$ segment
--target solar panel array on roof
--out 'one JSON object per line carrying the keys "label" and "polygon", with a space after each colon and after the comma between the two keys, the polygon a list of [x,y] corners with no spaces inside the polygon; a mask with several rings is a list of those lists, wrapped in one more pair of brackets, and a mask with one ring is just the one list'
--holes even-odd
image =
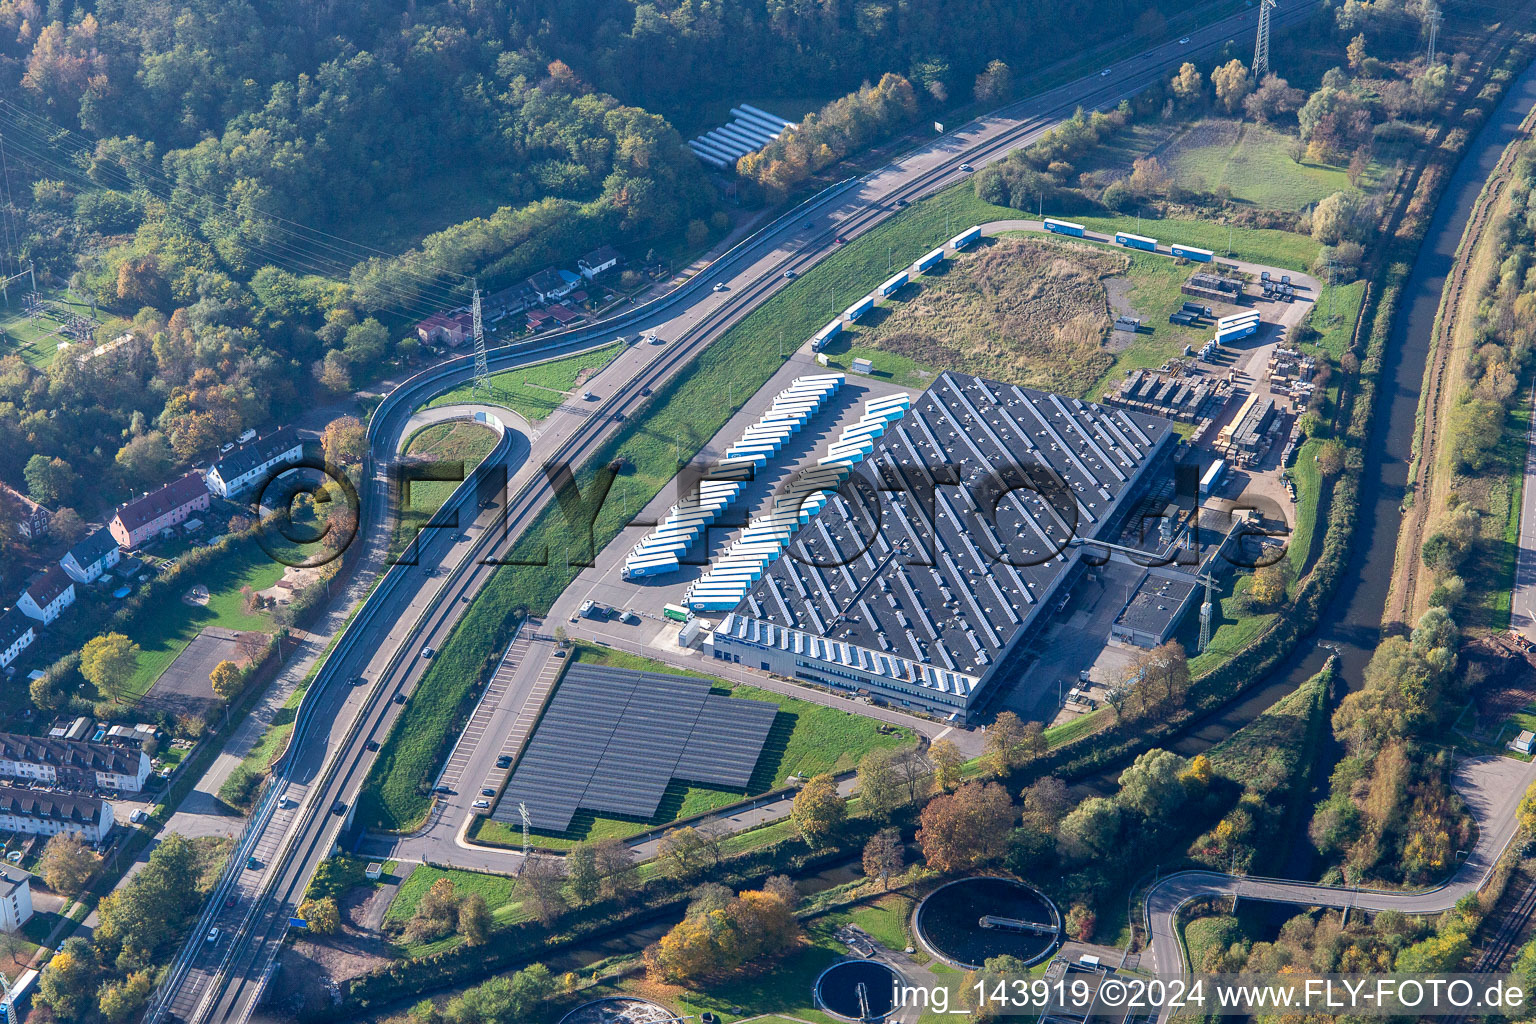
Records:
{"label": "solar panel array on roof", "polygon": [[738,789],[746,788],[778,711],[775,704],[710,694],[710,679],[577,664],[569,667],[491,816],[502,822],[520,823],[519,802],[526,803],[534,829],[565,832],[578,809],[644,819],[653,818],[671,779]]}
{"label": "solar panel array on roof", "polygon": [[[972,678],[985,674],[1047,601],[1076,554],[1072,538],[1112,538],[1122,514],[1143,491],[1142,470],[1178,442],[1167,420],[947,371],[873,445],[864,458],[872,479],[834,493],[790,541],[787,556],[765,566],[721,628],[740,639],[743,618],[847,646],[871,664],[890,657]],[[953,472],[959,486],[939,486],[945,474]]]}

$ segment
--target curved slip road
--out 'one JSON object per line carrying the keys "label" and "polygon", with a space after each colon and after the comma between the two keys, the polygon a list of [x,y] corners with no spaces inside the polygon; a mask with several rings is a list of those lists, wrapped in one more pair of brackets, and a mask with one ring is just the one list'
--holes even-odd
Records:
{"label": "curved slip road", "polygon": [[1206,896],[1225,896],[1306,906],[1371,910],[1395,910],[1410,914],[1435,914],[1452,908],[1459,899],[1482,888],[1517,830],[1516,809],[1527,788],[1536,780],[1536,760],[1525,762],[1501,756],[1483,756],[1462,760],[1456,767],[1453,782],[1477,823],[1479,833],[1471,851],[1447,881],[1428,889],[1404,891],[1357,888],[1257,877],[1243,877],[1207,871],[1181,871],[1157,882],[1148,892],[1145,903],[1145,923],[1150,934],[1150,948],[1158,973],[1168,978],[1186,973],[1184,949],[1176,927],[1176,912],[1189,901]]}

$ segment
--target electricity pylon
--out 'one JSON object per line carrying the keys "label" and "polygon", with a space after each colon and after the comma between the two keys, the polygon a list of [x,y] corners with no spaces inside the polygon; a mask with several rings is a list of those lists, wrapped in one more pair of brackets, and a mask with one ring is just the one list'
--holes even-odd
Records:
{"label": "electricity pylon", "polygon": [[1270,37],[1270,11],[1277,5],[1276,0],[1260,0],[1256,46],[1252,69],[1254,81],[1258,84],[1270,71],[1269,49]]}
{"label": "electricity pylon", "polygon": [[1205,583],[1205,597],[1200,610],[1200,633],[1197,653],[1204,653],[1211,643],[1214,612],[1214,587],[1215,581],[1213,575],[1207,574],[1198,578]]}
{"label": "electricity pylon", "polygon": [[475,366],[472,396],[479,399],[483,388],[489,396],[487,351],[483,330],[480,291],[476,284],[473,295],[472,306],[472,323],[475,357]]}

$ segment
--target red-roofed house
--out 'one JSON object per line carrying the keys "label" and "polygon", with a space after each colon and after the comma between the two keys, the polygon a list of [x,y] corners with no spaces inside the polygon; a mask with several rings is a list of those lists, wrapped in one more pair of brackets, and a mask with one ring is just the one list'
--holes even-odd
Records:
{"label": "red-roofed house", "polygon": [[210,495],[203,474],[193,471],[168,485],[119,507],[107,526],[121,546],[131,550],[158,534],[186,520],[192,512],[209,509]]}
{"label": "red-roofed house", "polygon": [[580,314],[563,305],[547,307],[547,311],[553,319],[562,325],[568,325],[583,318]]}
{"label": "red-roofed house", "polygon": [[429,317],[419,323],[417,329],[418,338],[425,344],[432,344],[440,341],[452,346],[460,345],[465,337],[472,329],[472,314],[462,313],[453,315],[440,313]]}

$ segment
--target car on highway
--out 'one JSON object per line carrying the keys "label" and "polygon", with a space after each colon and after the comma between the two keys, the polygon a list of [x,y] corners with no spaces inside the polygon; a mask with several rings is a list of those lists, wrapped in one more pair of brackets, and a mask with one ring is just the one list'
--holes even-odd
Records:
{"label": "car on highway", "polygon": [[652,389],[647,386],[641,388],[640,392],[641,396],[648,396],[652,394]]}
{"label": "car on highway", "polygon": [[211,928],[206,937],[206,942],[210,944],[214,944],[218,942],[221,935],[221,931],[219,927],[215,926]]}
{"label": "car on highway", "polygon": [[657,335],[653,333],[648,338],[649,343],[653,345],[660,345],[665,343],[665,341]]}
{"label": "car on highway", "polygon": [[1110,68],[1106,68],[1100,71],[1100,77],[1105,77],[1109,76],[1112,72]]}
{"label": "car on highway", "polygon": [[259,869],[261,865],[259,860],[253,856],[248,856],[246,863],[246,869],[251,870]]}
{"label": "car on highway", "polygon": [[591,391],[584,391],[581,398],[585,401],[593,401],[597,400],[597,396]]}
{"label": "car on highway", "polygon": [[293,798],[285,795],[278,800],[278,806],[285,809],[293,806],[297,803]]}
{"label": "car on highway", "polygon": [[835,242],[838,244],[845,244],[847,240],[845,236],[839,235],[835,237]]}
{"label": "car on highway", "polygon": [[903,208],[909,206],[910,202],[905,198],[896,200],[896,207]]}
{"label": "car on highway", "polygon": [[968,163],[961,164],[959,169],[963,172],[967,173],[971,173],[974,169],[972,165]]}
{"label": "car on highway", "polygon": [[788,270],[783,275],[786,280],[794,280],[798,276],[796,271]]}
{"label": "car on highway", "polygon": [[340,816],[344,815],[346,811],[346,804],[338,799],[333,805],[331,811],[333,815]]}
{"label": "car on highway", "polygon": [[625,418],[625,414],[621,412],[615,412],[612,417],[614,422],[624,422]]}
{"label": "car on highway", "polygon": [[431,646],[424,646],[421,651],[421,657],[424,659],[430,660],[436,652]]}
{"label": "car on highway", "polygon": [[396,693],[393,698],[393,702],[397,704],[406,704],[406,696],[402,693]]}
{"label": "car on highway", "polygon": [[1186,36],[1179,39],[1178,41],[1180,45],[1186,45],[1190,43],[1190,37]]}
{"label": "car on highway", "polygon": [[224,906],[227,908],[232,908],[237,904],[238,898],[235,893],[231,893],[224,899]]}
{"label": "car on highway", "polygon": [[374,740],[367,740],[364,747],[369,751],[378,751],[380,747],[379,743]]}
{"label": "car on highway", "polygon": [[472,803],[472,808],[477,809],[486,809],[490,807],[490,801],[485,799],[478,799]]}
{"label": "car on highway", "polygon": [[722,292],[728,289],[724,282],[717,282],[713,287],[713,292]]}

